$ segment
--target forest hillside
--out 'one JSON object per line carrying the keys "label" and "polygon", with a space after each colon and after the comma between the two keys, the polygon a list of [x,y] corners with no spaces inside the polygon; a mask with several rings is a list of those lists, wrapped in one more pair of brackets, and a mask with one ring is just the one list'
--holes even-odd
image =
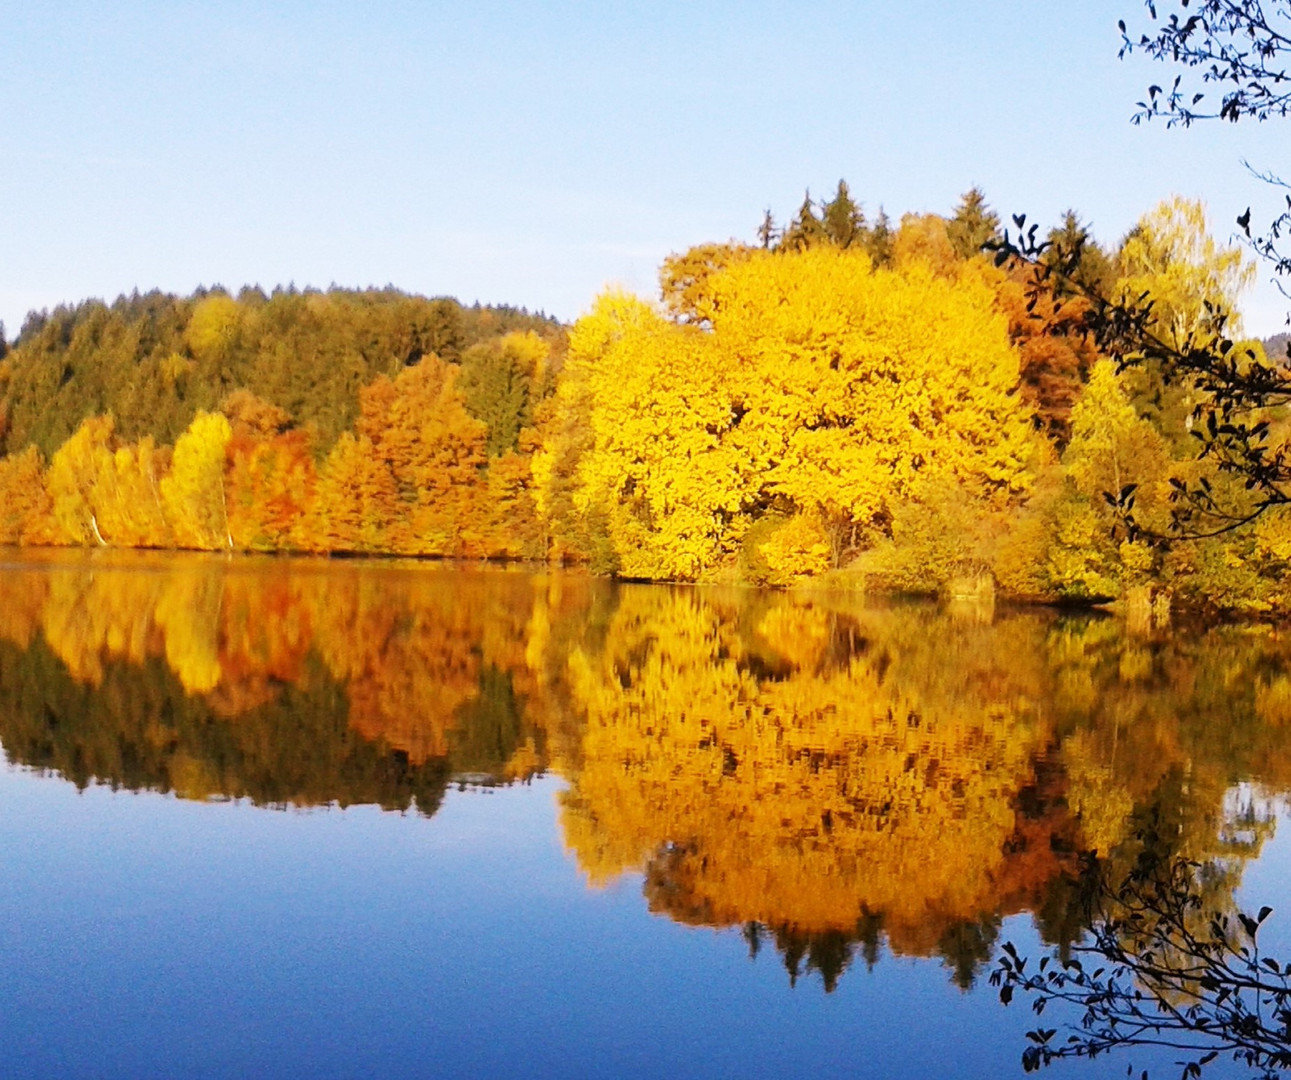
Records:
{"label": "forest hillside", "polygon": [[[393,291],[204,290],[185,298],[154,292],[31,314],[0,364],[0,543],[535,559],[578,563],[619,578],[791,585],[812,581],[850,587],[1083,603],[1125,600],[1146,620],[1179,606],[1274,615],[1290,608],[1291,518],[1273,508],[1250,525],[1203,540],[1164,544],[1178,485],[1204,482],[1227,512],[1240,513],[1251,499],[1192,436],[1196,390],[1146,364],[1118,367],[1085,334],[1081,298],[1037,296],[1034,267],[982,253],[1001,228],[980,190],[969,190],[950,214],[867,215],[842,181],[830,200],[806,199],[782,227],[768,211],[752,242],[703,243],[664,261],[657,301],[606,291],[571,327],[522,309],[472,306]],[[1157,335],[1177,343],[1210,334],[1215,304],[1234,312],[1254,272],[1243,253],[1212,238],[1202,204],[1176,197],[1150,209],[1117,245],[1102,246],[1074,212],[1049,234],[1060,249],[1081,252],[1076,275],[1104,294],[1151,297]],[[1253,363],[1285,363],[1285,343],[1269,358],[1232,317],[1225,328]],[[1139,534],[1117,530],[1115,495],[1133,490]],[[1286,416],[1269,412],[1274,447],[1286,441]]]}

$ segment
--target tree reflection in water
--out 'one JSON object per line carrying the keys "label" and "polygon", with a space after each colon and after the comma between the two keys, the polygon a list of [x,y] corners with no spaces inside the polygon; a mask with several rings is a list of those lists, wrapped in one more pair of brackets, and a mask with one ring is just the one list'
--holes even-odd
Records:
{"label": "tree reflection in water", "polygon": [[954,982],[967,989],[989,961],[1004,916],[1030,911],[1046,943],[1061,948],[1079,939],[1088,901],[1087,856],[1111,875],[1137,866],[1145,828],[1172,839],[1169,855],[1229,867],[1210,887],[1230,904],[1243,861],[1257,852],[1271,824],[1250,823],[1244,845],[1223,841],[1231,785],[1252,779],[1277,792],[1291,790],[1291,645],[1273,632],[1231,627],[1169,637],[1133,636],[1117,620],[1032,611],[961,612],[923,604],[874,605],[848,595],[617,585],[579,575],[419,566],[93,554],[26,555],[4,570],[0,625],[0,738],[9,761],[89,783],[171,792],[182,798],[244,798],[269,807],[366,803],[433,814],[449,784],[511,784],[548,771],[565,779],[559,812],[564,841],[593,888],[638,873],[649,909],[683,924],[744,932],[751,953],[777,951],[793,984],[810,975],[831,991],[850,968],[888,954],[942,958]]}
{"label": "tree reflection in water", "polygon": [[[1111,874],[1107,865],[1089,858],[1082,877],[1086,933],[1077,943],[1048,952],[1033,966],[1007,941],[990,976],[1006,1006],[1018,994],[1025,995],[1038,1016],[1051,1005],[1067,1006],[1059,1027],[1030,1030],[1021,1061],[1027,1073],[1064,1058],[1093,1058],[1117,1048],[1144,1046],[1183,1052],[1182,1078],[1200,1077],[1207,1065],[1226,1054],[1264,1078],[1279,1077],[1291,1064],[1291,966],[1261,953],[1259,931],[1273,909],[1265,905],[1253,916],[1232,906],[1232,869],[1220,861],[1203,862],[1176,854],[1158,831],[1148,828],[1140,834],[1141,849],[1130,871]],[[1253,808],[1247,822],[1253,826],[1259,823]]]}

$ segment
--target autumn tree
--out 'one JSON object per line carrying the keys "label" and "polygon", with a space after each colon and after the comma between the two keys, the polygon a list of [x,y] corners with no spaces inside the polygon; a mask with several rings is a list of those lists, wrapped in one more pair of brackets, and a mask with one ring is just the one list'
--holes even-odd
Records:
{"label": "autumn tree", "polygon": [[33,445],[21,453],[0,458],[0,543],[13,544],[47,545],[62,542],[62,534],[54,514],[54,504],[46,483],[45,467],[39,452]]}
{"label": "autumn tree", "polygon": [[399,550],[403,537],[388,538],[388,534],[400,526],[400,497],[392,474],[367,436],[356,437],[347,431],[337,442],[320,469],[313,515],[308,519],[306,546],[330,551],[378,553]]}
{"label": "autumn tree", "polygon": [[693,578],[718,561],[735,539],[742,491],[737,457],[708,432],[729,426],[731,413],[718,366],[707,358],[708,335],[697,327],[673,324],[645,303],[628,296],[607,293],[571,331],[568,371],[575,385],[585,386],[587,442],[580,448],[573,501],[588,531],[603,521],[614,554],[599,566],[631,576]]}
{"label": "autumn tree", "polygon": [[[1070,476],[1085,496],[1100,500],[1104,492],[1118,493],[1129,484],[1140,490],[1140,498],[1147,500],[1153,487],[1168,487],[1170,461],[1167,444],[1155,428],[1137,413],[1124,386],[1124,377],[1116,372],[1114,363],[1103,358],[1094,365],[1086,388],[1072,415],[1072,433],[1064,458]],[[1158,494],[1158,506],[1166,500]]]}
{"label": "autumn tree", "polygon": [[185,333],[186,342],[193,355],[202,360],[213,359],[218,361],[224,357],[232,346],[238,327],[240,316],[239,303],[221,290],[207,295],[195,305]]}
{"label": "autumn tree", "polygon": [[[1235,308],[1240,295],[1254,280],[1255,269],[1238,246],[1222,247],[1209,232],[1205,206],[1199,201],[1174,196],[1143,216],[1123,242],[1117,258],[1119,266],[1118,293],[1151,313],[1153,335],[1169,350],[1206,344],[1241,331]],[[1171,438],[1178,452],[1190,455],[1196,452],[1196,444],[1188,435],[1193,410],[1203,396],[1191,378],[1173,378],[1161,364],[1150,360],[1135,364],[1129,382],[1137,406]]]}
{"label": "autumn tree", "polygon": [[1177,348],[1198,335],[1214,332],[1212,310],[1220,309],[1230,314],[1224,328],[1230,335],[1241,330],[1235,307],[1242,293],[1254,282],[1255,269],[1238,246],[1221,246],[1210,232],[1204,203],[1175,196],[1164,201],[1140,219],[1124,241],[1118,254],[1121,275],[1116,287],[1122,292],[1152,306],[1155,330],[1167,345]]}
{"label": "autumn tree", "polygon": [[295,429],[287,412],[243,388],[228,395],[219,408],[229,421],[231,432],[226,451],[226,503],[233,546],[243,550],[299,550],[317,546],[315,533],[309,528],[317,479],[311,432]]}
{"label": "autumn tree", "polygon": [[487,513],[478,553],[491,557],[524,558],[547,558],[545,525],[539,513],[535,480],[532,468],[533,457],[536,450],[535,433],[530,429],[528,439],[522,440],[517,451],[509,451],[490,460],[485,483]]}
{"label": "autumn tree", "polygon": [[639,301],[608,295],[571,333],[570,368],[587,385],[591,445],[579,463],[581,508],[605,518],[623,574],[695,578],[709,572],[733,555],[749,522],[769,510],[803,516],[838,564],[864,542],[867,530],[884,528],[893,500],[916,491],[937,476],[952,476],[981,499],[1011,498],[1026,490],[1032,443],[1025,413],[1014,395],[1018,365],[985,279],[969,274],[951,282],[913,260],[899,272],[874,271],[867,256],[826,247],[795,254],[751,255],[714,278],[712,331],[671,324]]}
{"label": "autumn tree", "polygon": [[387,538],[394,550],[408,553],[446,555],[467,553],[480,536],[483,469],[486,462],[487,427],[471,416],[456,385],[457,368],[430,355],[392,380],[382,377],[360,392],[360,417],[354,430],[358,440],[367,439],[377,462],[388,470],[398,497],[389,509]]}
{"label": "autumn tree", "polygon": [[[1010,336],[1019,349],[1021,360],[1022,394],[1033,413],[1037,427],[1062,448],[1069,437],[1071,411],[1100,353],[1084,327],[1090,312],[1090,301],[1084,297],[1058,297],[1050,290],[1038,290],[1027,265],[1015,262],[1004,267],[998,288],[998,303],[1009,319]],[[1047,256],[1052,260],[1055,251],[1079,248],[1081,256],[1075,273],[1094,288],[1110,288],[1116,276],[1111,262],[1076,214],[1069,210],[1061,225],[1050,232]]]}
{"label": "autumn tree", "polygon": [[111,416],[98,416],[84,421],[75,432],[58,450],[51,461],[47,480],[55,518],[70,543],[107,545],[99,526],[95,495],[100,479],[112,466],[114,424]]}
{"label": "autumn tree", "polygon": [[228,515],[228,535],[234,547],[244,550],[283,551],[313,547],[316,542],[306,526],[316,489],[316,471],[309,433],[293,430],[272,435],[232,434],[227,446],[226,503]]}
{"label": "autumn tree", "polygon": [[577,560],[586,562],[599,573],[615,570],[615,557],[604,527],[604,520],[581,499],[580,464],[593,445],[591,375],[594,359],[606,344],[599,334],[586,339],[571,331],[569,359],[553,393],[536,407],[534,419],[536,443],[530,462],[533,499],[543,529],[542,546],[547,557],[556,561]]}
{"label": "autumn tree", "polygon": [[103,536],[113,545],[129,547],[166,547],[172,543],[171,531],[163,504],[161,486],[170,469],[171,453],[169,447],[158,447],[149,435],[135,443],[116,447],[109,461],[104,460],[94,488],[93,497],[98,524]]}
{"label": "autumn tree", "polygon": [[[725,244],[703,244],[693,247],[682,253],[668,256],[662,264],[659,275],[661,294],[665,308],[679,322],[702,324],[712,319],[713,313],[710,285],[714,276],[733,263],[748,257],[751,249],[733,241]],[[769,247],[771,234],[767,233],[768,239],[762,246],[764,250]]]}
{"label": "autumn tree", "polygon": [[957,274],[962,260],[951,243],[946,219],[937,214],[918,214],[908,213],[903,215],[898,229],[892,239],[891,260],[897,266],[919,263],[926,265],[943,276],[952,277]]}
{"label": "autumn tree", "polygon": [[170,474],[161,481],[160,488],[162,502],[179,546],[201,549],[232,548],[233,542],[230,533],[225,473],[227,448],[232,435],[231,425],[223,414],[202,412],[196,417],[175,445]]}
{"label": "autumn tree", "polygon": [[1155,567],[1156,556],[1145,544],[1112,538],[1113,516],[1105,494],[1133,493],[1142,520],[1163,529],[1167,513],[1173,465],[1168,444],[1154,426],[1137,414],[1124,381],[1111,360],[1101,359],[1093,367],[1086,387],[1071,413],[1070,439],[1062,457],[1069,488],[1052,506],[1054,535],[1045,568],[1051,590],[1065,600],[1085,600],[1116,597],[1124,585],[1143,580]]}

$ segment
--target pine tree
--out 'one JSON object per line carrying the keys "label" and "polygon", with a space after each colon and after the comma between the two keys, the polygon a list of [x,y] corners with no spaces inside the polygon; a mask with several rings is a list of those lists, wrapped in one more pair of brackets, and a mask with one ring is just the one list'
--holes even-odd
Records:
{"label": "pine tree", "polygon": [[953,216],[948,223],[947,230],[953,248],[960,258],[968,259],[980,253],[985,243],[999,235],[999,217],[986,203],[984,193],[975,186],[962,196]]}
{"label": "pine tree", "polygon": [[822,207],[822,223],[825,234],[832,243],[841,248],[848,248],[862,242],[865,232],[865,218],[860,206],[852,199],[846,182],[840,178],[836,196]]}
{"label": "pine tree", "polygon": [[796,217],[784,233],[777,248],[788,251],[802,251],[818,245],[827,237],[820,218],[816,214],[813,201],[808,190]]}
{"label": "pine tree", "polygon": [[1074,276],[1078,283],[1103,295],[1110,295],[1115,285],[1115,271],[1108,256],[1092,237],[1088,226],[1081,222],[1077,213],[1071,209],[1065,212],[1060,225],[1050,230],[1047,239],[1050,245],[1042,258],[1046,264],[1052,265],[1055,261],[1079,250],[1079,259]]}
{"label": "pine tree", "polygon": [[780,232],[769,207],[764,211],[764,218],[757,231],[757,236],[761,247],[766,251],[777,245],[780,236]]}
{"label": "pine tree", "polygon": [[876,268],[886,267],[892,263],[894,236],[890,221],[884,209],[880,207],[879,213],[872,227],[867,229],[862,240],[862,246],[870,257]]}

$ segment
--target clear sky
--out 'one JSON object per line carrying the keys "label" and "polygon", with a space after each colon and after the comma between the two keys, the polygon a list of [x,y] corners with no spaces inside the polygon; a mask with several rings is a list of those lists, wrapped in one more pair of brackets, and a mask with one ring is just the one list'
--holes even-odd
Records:
{"label": "clear sky", "polygon": [[[615,3],[389,2],[73,2],[0,0],[0,315],[13,337],[29,308],[153,287],[186,293],[199,284],[396,285],[409,291],[525,306],[573,319],[608,282],[653,294],[659,259],[699,241],[752,239],[765,207],[787,218],[810,190],[827,196],[843,176],[868,210],[950,212],[960,193],[977,183],[1001,213],[1025,212],[1047,224],[1073,206],[1111,243],[1156,201],[1174,192],[1206,199],[1219,235],[1248,204],[1275,213],[1279,195],[1246,175],[1241,161],[1290,174],[1291,122],[1171,130],[1130,125],[1134,102],[1166,72],[1143,58],[1118,61],[1117,17],[1142,24],[1140,0],[1025,3],[833,0]],[[1287,304],[1265,283],[1246,303],[1248,331],[1280,330]]]}

